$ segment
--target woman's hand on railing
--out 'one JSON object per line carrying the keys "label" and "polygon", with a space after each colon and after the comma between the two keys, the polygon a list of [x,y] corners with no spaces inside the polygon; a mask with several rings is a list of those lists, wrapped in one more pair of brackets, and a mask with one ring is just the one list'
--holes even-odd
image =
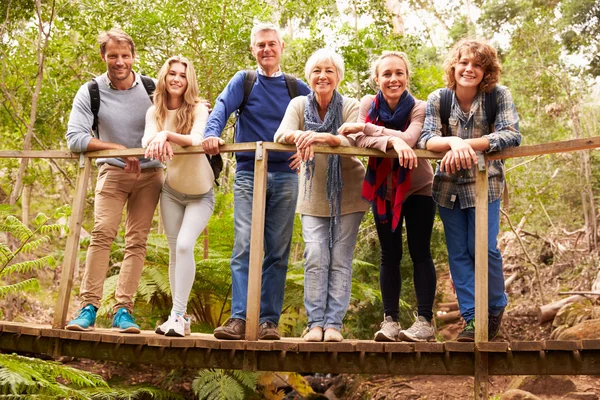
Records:
{"label": "woman's hand on railing", "polygon": [[418,163],[418,159],[414,151],[405,141],[400,138],[396,137],[389,137],[388,142],[388,147],[392,146],[398,155],[399,163],[401,167],[412,169],[417,167]]}
{"label": "woman's hand on railing", "polygon": [[302,156],[298,150],[296,153],[295,153],[288,159],[290,168],[297,173],[301,172],[300,171],[300,167],[302,162]]}
{"label": "woman's hand on railing", "polygon": [[476,164],[478,160],[476,153],[470,145],[462,139],[458,137],[452,137],[450,143],[450,149],[441,160],[440,165],[440,170],[444,172],[454,173],[462,169],[471,169],[473,164]]}
{"label": "woman's hand on railing", "polygon": [[361,123],[357,122],[353,123],[345,122],[338,130],[338,134],[345,136],[361,132],[364,132],[365,127],[365,123]]}
{"label": "woman's hand on railing", "polygon": [[173,156],[173,152],[172,147],[168,140],[168,131],[162,131],[157,133],[153,139],[149,143],[146,149],[145,153],[145,157],[152,159],[157,159],[162,162],[164,162],[168,160],[172,160]]}

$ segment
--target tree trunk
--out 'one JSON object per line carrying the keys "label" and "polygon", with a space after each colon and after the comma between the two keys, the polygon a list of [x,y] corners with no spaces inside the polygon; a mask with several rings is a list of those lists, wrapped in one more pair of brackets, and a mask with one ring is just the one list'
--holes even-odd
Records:
{"label": "tree trunk", "polygon": [[553,319],[556,315],[559,310],[564,306],[575,302],[579,300],[584,299],[584,297],[579,295],[574,295],[558,301],[541,306],[537,308],[538,314],[538,320],[540,324]]}
{"label": "tree trunk", "polygon": [[[54,0],[52,3],[52,11],[49,19],[47,23],[47,27],[48,32],[43,31],[45,23],[42,19],[41,0],[36,0],[35,6],[37,17],[38,34],[37,53],[38,68],[36,78],[36,82],[34,92],[32,96],[32,102],[29,120],[27,124],[27,132],[24,139],[23,150],[30,150],[36,118],[37,110],[37,106],[42,86],[45,57],[45,53],[50,37],[54,15]],[[9,200],[9,205],[14,205],[19,197],[21,193],[23,185],[23,178],[27,170],[28,162],[28,158],[22,158],[20,166],[15,180],[15,184]]]}
{"label": "tree trunk", "polygon": [[22,218],[22,222],[25,226],[29,226],[30,199],[31,197],[31,185],[25,185],[23,188],[22,198],[21,202]]}

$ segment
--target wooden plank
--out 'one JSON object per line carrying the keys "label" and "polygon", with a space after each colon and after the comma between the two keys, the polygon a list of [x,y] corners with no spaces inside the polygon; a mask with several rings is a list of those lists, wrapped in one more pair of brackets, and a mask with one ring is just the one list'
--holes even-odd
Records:
{"label": "wooden plank", "polygon": [[246,346],[246,341],[242,340],[223,340],[220,345],[220,349],[223,350],[244,350]]}
{"label": "wooden plank", "polygon": [[583,339],[585,340],[581,340],[582,348],[584,350],[600,350],[600,340]]}
{"label": "wooden plank", "polygon": [[299,347],[299,342],[294,342],[281,340],[279,341],[275,341],[273,344],[273,350],[276,351],[282,351],[297,352]]}
{"label": "wooden plank", "polygon": [[582,345],[580,340],[546,340],[544,343],[545,350],[564,351],[573,351],[582,349]]}
{"label": "wooden plank", "polygon": [[414,345],[414,352],[431,353],[443,353],[444,351],[444,343],[430,342],[415,342]]}
{"label": "wooden plank", "polygon": [[[117,150],[103,150],[91,152],[87,152],[85,156],[91,159],[109,157],[143,156],[146,150],[142,148],[129,148],[131,149]],[[247,142],[243,143],[235,143],[225,144],[219,147],[219,151],[222,153],[245,151],[254,151],[256,146],[254,142]],[[204,152],[202,146],[188,146],[190,147],[180,148],[174,151],[174,155],[181,154],[203,154]]]}
{"label": "wooden plank", "polygon": [[97,331],[90,331],[88,332],[81,332],[80,340],[85,341],[87,341],[100,342],[102,338],[102,333]]}
{"label": "wooden plank", "polygon": [[10,333],[20,333],[21,331],[21,326],[13,323],[14,324],[4,324],[3,328],[3,332]]}
{"label": "wooden plank", "polygon": [[58,159],[79,159],[79,155],[69,151],[51,150],[40,151],[30,150],[20,150],[16,151],[10,150],[0,151],[0,158],[35,158]]}
{"label": "wooden plank", "polygon": [[476,343],[476,347],[479,351],[484,352],[506,353],[507,352],[509,347],[509,343],[507,342],[479,342],[481,343]]}
{"label": "wooden plank", "polygon": [[[475,345],[488,341],[488,180],[487,159],[484,154],[478,152],[479,162],[477,167],[475,188],[476,192],[475,229]],[[488,355],[479,351],[475,351],[474,388],[474,398],[480,400],[488,400]]]}
{"label": "wooden plank", "polygon": [[196,339],[193,338],[189,336],[187,336],[183,338],[177,337],[172,338],[171,343],[172,344],[170,344],[172,348],[191,348],[195,347]]}
{"label": "wooden plank", "polygon": [[384,351],[386,352],[397,353],[410,353],[414,352],[414,345],[413,343],[405,342],[391,342],[387,343],[387,341],[384,345]]}
{"label": "wooden plank", "polygon": [[192,336],[195,340],[195,347],[207,349],[219,349],[222,341],[217,339],[213,335],[203,334],[192,334]]}
{"label": "wooden plank", "polygon": [[355,343],[352,341],[345,340],[341,342],[326,342],[326,347],[328,352],[354,352],[355,350]]}
{"label": "wooden plank", "polygon": [[298,351],[301,352],[325,352],[327,351],[327,347],[325,342],[302,342],[298,344]]}
{"label": "wooden plank", "polygon": [[501,151],[488,154],[488,159],[503,159],[517,157],[521,157],[564,152],[569,152],[581,150],[600,148],[600,136],[590,138],[578,139],[534,145],[507,148]]}
{"label": "wooden plank", "polygon": [[255,351],[269,351],[273,349],[273,345],[274,341],[268,341],[263,340],[259,341],[254,341],[250,342],[250,341],[246,343],[246,350]]}
{"label": "wooden plank", "polygon": [[83,157],[83,166],[80,168],[76,183],[72,207],[72,213],[69,223],[69,233],[67,239],[62,266],[61,278],[57,300],[55,308],[53,326],[55,328],[63,328],[66,322],[72,287],[77,256],[79,248],[79,241],[83,218],[87,188],[91,173],[91,160],[87,157]]}
{"label": "wooden plank", "polygon": [[365,352],[384,352],[384,343],[382,342],[370,341],[359,341],[356,345],[356,351],[360,352],[364,351]]}
{"label": "wooden plank", "polygon": [[164,347],[166,348],[171,347],[171,338],[160,335],[156,335],[155,337],[146,337],[145,340],[147,345],[153,347]]}
{"label": "wooden plank", "polygon": [[444,343],[444,347],[446,351],[451,352],[455,352],[470,353],[474,352],[475,347],[475,343],[461,342],[449,341]]}
{"label": "wooden plank", "polygon": [[266,196],[268,157],[268,152],[263,149],[262,142],[256,142],[255,161],[254,182],[251,235],[250,244],[249,267],[247,299],[246,322],[245,340],[254,341],[258,339],[262,275],[262,268],[264,249],[264,227]]}
{"label": "wooden plank", "polygon": [[82,333],[78,331],[60,330],[59,332],[59,336],[61,339],[76,340],[80,340],[81,334]]}
{"label": "wooden plank", "polygon": [[40,332],[40,335],[43,337],[47,337],[56,338],[60,337],[60,329],[46,328],[42,328]]}
{"label": "wooden plank", "polygon": [[538,341],[518,341],[516,342],[510,342],[509,348],[513,351],[522,352],[537,352],[542,351],[545,343]]}
{"label": "wooden plank", "polygon": [[21,327],[21,334],[25,335],[34,336],[40,336],[42,327],[38,326],[39,327],[31,326],[25,326]]}

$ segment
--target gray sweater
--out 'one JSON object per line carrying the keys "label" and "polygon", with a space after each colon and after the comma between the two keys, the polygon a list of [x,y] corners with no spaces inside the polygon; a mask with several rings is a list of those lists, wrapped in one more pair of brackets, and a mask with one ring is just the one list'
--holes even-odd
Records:
{"label": "gray sweater", "polygon": [[[120,144],[128,148],[140,148],[144,132],[146,111],[152,104],[141,80],[140,75],[136,73],[134,86],[127,90],[116,90],[109,87],[107,74],[105,73],[95,79],[98,83],[100,95],[100,106],[98,114],[98,129],[100,140]],[[66,137],[68,148],[74,152],[86,152],[92,136],[91,131],[93,117],[87,83],[80,87],[74,99],[67,130]],[[125,168],[125,162],[119,158],[100,158],[96,160],[97,165],[107,163],[121,168]],[[155,167],[162,168],[162,164],[158,161],[140,157],[140,164],[142,169]]]}

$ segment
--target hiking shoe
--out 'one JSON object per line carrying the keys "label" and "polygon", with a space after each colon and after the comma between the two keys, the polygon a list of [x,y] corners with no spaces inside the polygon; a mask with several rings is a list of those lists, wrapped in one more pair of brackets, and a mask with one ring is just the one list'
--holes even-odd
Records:
{"label": "hiking shoe", "polygon": [[496,338],[499,333],[502,321],[504,310],[502,310],[500,314],[497,316],[489,315],[488,318],[488,341],[492,341]]}
{"label": "hiking shoe", "polygon": [[173,313],[168,320],[170,323],[165,327],[166,331],[165,336],[176,337],[185,337],[185,320],[183,316],[179,316]]}
{"label": "hiking shoe", "polygon": [[140,328],[135,322],[134,318],[127,309],[123,307],[119,309],[113,318],[112,324],[112,328],[119,331],[121,333],[140,333]]}
{"label": "hiking shoe", "polygon": [[472,320],[468,322],[462,332],[459,333],[457,337],[456,341],[461,342],[474,342],[475,340],[475,321],[473,318]]}
{"label": "hiking shoe", "polygon": [[[164,324],[160,324],[155,330],[155,334],[156,333],[160,335],[165,335],[168,330],[168,326],[171,318],[171,314],[166,322],[162,323]],[[190,317],[186,315],[186,316],[183,317],[184,323],[184,335],[188,337],[191,333],[191,321]]]}
{"label": "hiking shoe", "polygon": [[97,308],[91,304],[89,304],[84,307],[78,311],[77,316],[67,324],[66,329],[76,331],[89,331],[94,329],[97,311]]}
{"label": "hiking shoe", "polygon": [[380,330],[375,333],[374,340],[377,341],[381,341],[394,342],[398,340],[399,333],[401,328],[398,322],[393,321],[392,316],[385,316],[383,321],[380,325]]}
{"label": "hiking shoe", "polygon": [[216,328],[213,333],[215,338],[219,339],[232,340],[241,340],[245,339],[245,335],[246,321],[242,319],[236,318],[230,318],[221,326]]}
{"label": "hiking shoe", "polygon": [[416,320],[410,328],[399,332],[399,340],[403,341],[416,342],[435,341],[435,331],[432,323],[422,316],[417,316]]}
{"label": "hiking shoe", "polygon": [[274,322],[267,321],[259,325],[259,331],[258,340],[280,340],[280,336],[277,325]]}

